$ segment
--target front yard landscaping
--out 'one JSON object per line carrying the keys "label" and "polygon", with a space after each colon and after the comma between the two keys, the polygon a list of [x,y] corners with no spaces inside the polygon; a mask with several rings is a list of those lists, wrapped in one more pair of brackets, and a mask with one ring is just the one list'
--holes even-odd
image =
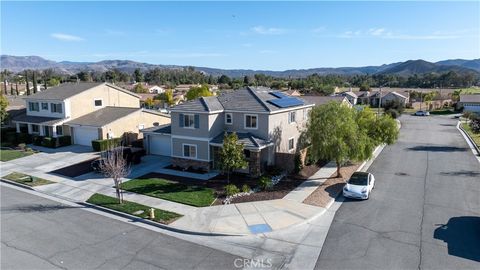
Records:
{"label": "front yard landscaping", "polygon": [[0,149],[0,159],[3,163],[4,162],[31,155],[35,153],[34,151],[29,150],[25,150],[5,149]]}
{"label": "front yard landscaping", "polygon": [[33,187],[35,186],[39,186],[48,184],[55,183],[55,182],[32,176],[21,173],[15,172],[13,172],[3,177],[5,179],[12,181],[29,186]]}
{"label": "front yard landscaping", "polygon": [[474,133],[471,128],[469,124],[465,123],[463,123],[461,124],[463,128],[470,136],[474,141],[479,148],[480,146],[480,133]]}
{"label": "front yard landscaping", "polygon": [[[107,196],[102,194],[94,193],[86,202],[96,205],[129,214],[142,218],[148,219],[149,211],[150,207],[140,204],[133,202],[125,201],[121,204],[118,203],[118,199],[113,197]],[[163,210],[159,209],[154,209],[155,216],[154,221],[164,224],[168,224],[174,221],[182,216],[182,215],[176,213]]]}
{"label": "front yard landscaping", "polygon": [[[128,191],[162,199],[194,206],[201,207],[209,206],[214,202],[216,198],[214,190],[203,186],[199,183],[201,185],[194,185],[191,180],[188,184],[172,180],[168,180],[161,177],[147,177],[149,175],[128,181],[122,184],[122,189]],[[201,182],[201,180],[197,180],[197,182]]]}

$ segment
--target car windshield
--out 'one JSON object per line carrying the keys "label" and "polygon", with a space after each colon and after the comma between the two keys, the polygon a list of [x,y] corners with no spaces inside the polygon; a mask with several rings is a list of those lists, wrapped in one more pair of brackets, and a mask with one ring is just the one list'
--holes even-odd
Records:
{"label": "car windshield", "polygon": [[360,173],[354,173],[348,181],[349,184],[354,185],[368,185],[368,174]]}

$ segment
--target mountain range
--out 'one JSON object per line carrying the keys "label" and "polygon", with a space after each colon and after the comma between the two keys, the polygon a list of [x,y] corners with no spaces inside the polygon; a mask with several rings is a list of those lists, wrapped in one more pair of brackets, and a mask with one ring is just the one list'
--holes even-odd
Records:
{"label": "mountain range", "polygon": [[[221,69],[205,67],[193,67],[197,70],[209,75],[216,76],[226,75],[230,77],[238,77],[249,76],[261,73],[276,77],[304,77],[316,73],[322,75],[330,74],[345,75],[386,74],[408,76],[416,74],[435,73],[442,73],[450,71],[454,71],[462,74],[471,73],[480,76],[480,59],[467,60],[463,59],[452,59],[436,62],[430,62],[423,60],[411,60],[377,66],[351,67],[298,69],[293,69],[282,71],[241,69]],[[159,65],[137,62],[129,60],[105,60],[97,62],[77,62],[63,61],[59,62],[48,60],[38,56],[22,56],[0,55],[0,66],[2,70],[7,69],[14,72],[18,72],[27,69],[36,69],[38,70],[50,68],[54,69],[58,72],[66,74],[73,74],[82,71],[91,71],[104,72],[113,69],[131,73],[138,68],[144,71],[156,68],[167,69],[180,69],[186,67],[177,65]]]}

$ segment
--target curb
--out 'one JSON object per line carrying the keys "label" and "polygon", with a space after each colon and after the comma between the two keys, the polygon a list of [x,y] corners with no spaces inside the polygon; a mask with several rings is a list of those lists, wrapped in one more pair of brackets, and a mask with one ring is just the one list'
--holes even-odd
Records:
{"label": "curb", "polygon": [[480,156],[480,149],[476,144],[475,142],[471,137],[465,130],[462,126],[460,121],[458,122],[457,123],[457,129],[459,129],[462,134],[469,142],[471,149],[473,145],[473,149],[477,152],[477,156]]}
{"label": "curb", "polygon": [[30,190],[36,191],[33,187],[19,183],[17,183],[17,182],[2,178],[0,178],[0,181],[8,184],[16,186],[22,188]]}

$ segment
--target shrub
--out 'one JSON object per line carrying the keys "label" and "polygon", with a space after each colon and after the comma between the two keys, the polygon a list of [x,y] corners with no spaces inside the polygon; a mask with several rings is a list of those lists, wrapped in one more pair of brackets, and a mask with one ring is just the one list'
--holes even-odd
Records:
{"label": "shrub", "polygon": [[140,139],[136,140],[131,143],[132,147],[134,147],[143,148],[144,146],[143,139]]}
{"label": "shrub", "polygon": [[240,191],[237,186],[236,186],[233,184],[229,184],[225,186],[225,191],[227,196],[232,196],[240,192]]}
{"label": "shrub", "polygon": [[62,136],[58,138],[59,142],[59,145],[62,146],[66,146],[71,145],[71,136]]}
{"label": "shrub", "polygon": [[283,172],[282,168],[276,167],[278,166],[271,165],[269,166],[268,166],[266,170],[269,175],[279,175]]}
{"label": "shrub", "polygon": [[249,192],[250,192],[251,188],[246,184],[245,183],[242,187],[242,192],[246,193]]}
{"label": "shrub", "polygon": [[112,138],[114,139],[98,140],[93,140],[92,142],[92,146],[95,151],[104,151],[110,148],[108,147],[113,145],[113,147],[119,146],[121,143],[121,138]]}
{"label": "shrub", "polygon": [[303,168],[303,165],[301,161],[301,157],[300,154],[296,154],[295,157],[294,161],[295,163],[295,173],[299,173]]}
{"label": "shrub", "polygon": [[32,140],[33,144],[37,146],[41,146],[42,144],[43,136],[39,136],[35,135],[36,136],[33,136]]}
{"label": "shrub", "polygon": [[469,125],[470,125],[471,128],[474,133],[480,133],[480,118],[476,118],[472,120],[471,120]]}
{"label": "shrub", "polygon": [[14,131],[7,131],[9,132],[5,132],[5,137],[2,137],[2,141],[8,142],[9,143],[13,145],[15,145],[17,140],[17,133]]}
{"label": "shrub", "polygon": [[390,109],[393,109],[397,111],[399,114],[403,113],[404,109],[405,109],[402,103],[397,100],[393,100],[391,101],[387,101],[383,106],[386,112],[387,111]]}
{"label": "shrub", "polygon": [[57,140],[56,138],[48,137],[44,137],[41,142],[41,145],[45,147],[54,148],[56,148]]}
{"label": "shrub", "polygon": [[394,119],[398,118],[400,114],[397,110],[393,109],[389,109],[385,111],[385,114],[389,115]]}
{"label": "shrub", "polygon": [[25,151],[26,147],[26,144],[24,143],[20,143],[18,146],[20,150]]}
{"label": "shrub", "polygon": [[273,185],[271,178],[266,176],[261,176],[259,180],[259,186],[262,190],[266,190],[272,187]]}
{"label": "shrub", "polygon": [[32,138],[29,134],[25,133],[18,133],[17,136],[17,142],[19,143],[23,143],[27,144],[32,143]]}

